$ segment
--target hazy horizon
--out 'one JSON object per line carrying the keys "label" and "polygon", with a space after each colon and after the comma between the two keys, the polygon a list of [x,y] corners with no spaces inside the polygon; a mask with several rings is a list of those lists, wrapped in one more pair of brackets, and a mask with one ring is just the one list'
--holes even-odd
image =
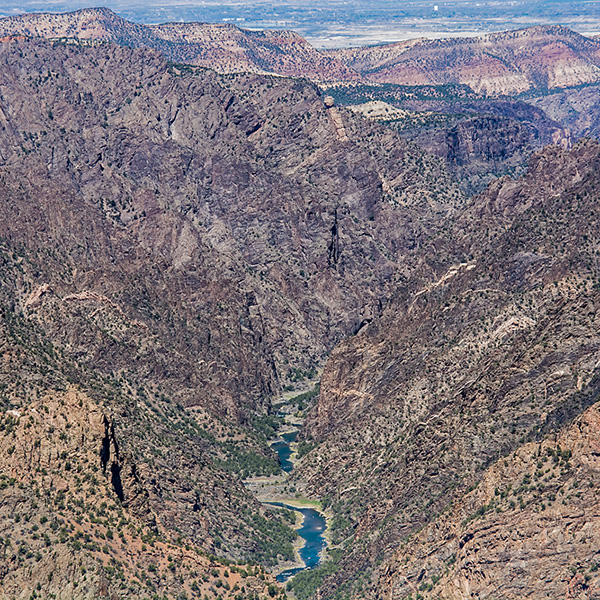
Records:
{"label": "hazy horizon", "polygon": [[132,0],[111,0],[97,1],[75,0],[24,0],[20,1],[0,0],[0,17],[30,12],[65,12],[88,7],[105,6],[128,20],[143,23],[154,23],[177,21],[231,22],[241,27],[252,29],[291,29],[301,34],[317,47],[336,47],[383,43],[418,37],[445,37],[479,35],[484,33],[544,24],[561,24],[587,35],[600,33],[600,1],[593,0],[583,1],[553,0],[537,1],[514,0],[506,2],[496,0],[490,1],[456,0],[445,2],[434,0],[397,1],[383,0],[372,2],[366,0],[286,1],[267,2],[263,0],[240,2],[235,0],[190,2],[178,0],[164,1],[159,4]]}

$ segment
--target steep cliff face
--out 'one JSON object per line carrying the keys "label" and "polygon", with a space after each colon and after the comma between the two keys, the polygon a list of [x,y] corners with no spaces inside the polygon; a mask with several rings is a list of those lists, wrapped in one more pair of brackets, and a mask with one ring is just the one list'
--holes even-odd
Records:
{"label": "steep cliff face", "polygon": [[556,121],[549,118],[543,111],[524,102],[494,101],[454,102],[445,106],[439,102],[435,112],[430,112],[420,119],[422,123],[419,127],[419,112],[413,116],[414,126],[400,120],[397,126],[404,137],[414,142],[424,149],[443,159],[448,168],[455,176],[467,194],[471,195],[481,192],[495,179],[504,175],[519,176],[526,171],[528,162],[533,153],[550,144],[557,144],[569,149],[573,140],[579,139],[579,135],[574,136],[563,120]]}
{"label": "steep cliff face", "polygon": [[426,249],[419,275],[408,280],[380,320],[336,348],[323,374],[320,400],[309,416],[306,433],[320,444],[299,466],[315,491],[329,497],[337,515],[337,541],[346,543],[347,559],[338,564],[338,573],[325,582],[322,591],[330,595],[352,572],[372,570],[372,577],[348,586],[360,595],[361,584],[373,594],[378,585],[377,560],[387,560],[404,539],[479,481],[485,468],[526,441],[555,431],[597,400],[599,271],[596,240],[599,145],[583,141],[570,153],[553,147],[534,157],[527,175],[521,180],[500,179],[451,224],[443,238],[434,239]]}
{"label": "steep cliff face", "polygon": [[600,113],[600,89],[595,84],[576,89],[561,91],[529,99],[531,104],[541,109],[551,118],[561,123],[566,130],[575,138],[587,136],[597,139],[600,135],[599,117]]}
{"label": "steep cliff face", "polygon": [[[307,371],[317,367],[334,344],[374,312],[389,282],[397,256],[423,234],[412,218],[427,200],[439,212],[449,211],[460,196],[434,160],[427,171],[419,167],[424,155],[381,130],[356,126],[353,138],[342,143],[336,126],[315,89],[305,84],[246,75],[222,80],[205,70],[192,73],[169,67],[157,53],[106,48],[84,49],[40,43],[7,43],[1,47],[3,64],[2,132],[4,236],[24,244],[28,226],[37,231],[31,245],[56,254],[61,273],[38,264],[31,293],[46,283],[45,291],[32,298],[27,310],[79,357],[110,369],[145,369],[162,380],[181,403],[205,405],[236,416],[240,406],[259,407],[286,379],[290,362]],[[80,327],[75,334],[60,323],[63,311]],[[435,219],[435,210],[428,209],[418,220]],[[385,156],[377,163],[371,155],[381,147]],[[90,337],[98,342],[91,351]]]}
{"label": "steep cliff face", "polygon": [[382,578],[378,596],[382,598],[404,598],[411,597],[461,599],[476,597],[561,598],[596,599],[600,593],[598,538],[599,533],[598,486],[600,475],[600,406],[596,403],[566,429],[539,443],[529,443],[488,469],[476,489],[461,499],[445,514],[423,530],[398,553]]}
{"label": "steep cliff face", "polygon": [[[334,85],[327,87],[327,91],[335,100],[370,119],[383,123],[423,149],[441,158],[468,196],[481,192],[494,179],[505,175],[518,176],[524,173],[531,155],[550,143],[568,148],[584,135],[596,136],[589,124],[594,122],[594,98],[597,102],[597,91],[593,85],[585,95],[581,90],[570,90],[541,97],[528,101],[491,98],[476,94],[466,87],[457,85],[430,86],[381,85],[363,84],[350,86]],[[583,129],[583,122],[588,121],[588,129]],[[547,106],[549,115],[541,109]],[[572,110],[577,104],[579,113]]]}

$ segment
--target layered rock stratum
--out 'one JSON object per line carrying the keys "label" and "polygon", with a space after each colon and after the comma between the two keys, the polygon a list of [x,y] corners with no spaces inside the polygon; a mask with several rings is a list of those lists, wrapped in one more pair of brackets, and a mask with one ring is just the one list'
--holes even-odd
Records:
{"label": "layered rock stratum", "polygon": [[515,31],[488,34],[480,37],[435,40],[419,39],[372,47],[352,48],[329,51],[332,55],[370,81],[411,85],[466,84],[476,92],[492,96],[510,95],[596,83],[600,74],[600,47],[597,39],[584,36],[562,26],[538,26]]}
{"label": "layered rock stratum", "polygon": [[146,47],[160,50],[170,61],[207,67],[221,73],[246,72],[275,73],[283,76],[304,77],[320,81],[358,80],[360,76],[335,58],[318,51],[299,35],[291,31],[254,31],[241,29],[232,24],[196,23],[169,23],[158,25],[148,25],[129,22],[107,8],[91,8],[63,14],[38,13],[0,19],[0,35],[23,35],[29,37],[60,38],[85,40],[91,43],[112,42],[130,47]]}

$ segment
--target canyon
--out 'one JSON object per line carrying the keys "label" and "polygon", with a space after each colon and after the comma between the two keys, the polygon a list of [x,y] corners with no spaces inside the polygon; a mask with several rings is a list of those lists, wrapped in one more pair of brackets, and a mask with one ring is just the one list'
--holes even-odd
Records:
{"label": "canyon", "polygon": [[[268,567],[292,555],[293,534],[284,514],[264,507],[245,491],[240,476],[273,472],[279,468],[265,440],[271,403],[281,389],[314,376],[335,344],[377,315],[406,248],[415,247],[440,215],[448,214],[464,198],[441,164],[377,125],[364,126],[349,112],[332,117],[317,88],[304,82],[245,74],[227,78],[203,69],[173,67],[157,51],[10,39],[0,46],[2,129],[0,133],[3,266],[3,407],[20,414],[34,402],[42,408],[46,397],[78,392],[91,398],[111,428],[97,451],[107,452],[104,465],[81,458],[81,472],[64,488],[63,515],[44,524],[84,518],[78,491],[86,480],[94,491],[100,485],[156,535],[211,556],[237,561],[259,561]],[[26,430],[10,426],[7,435],[12,449],[2,470],[18,490],[25,465],[40,488],[46,487],[44,471],[56,478],[63,469],[32,463]],[[8,553],[11,586],[28,586],[29,559]],[[7,499],[3,536],[11,536],[14,507]],[[67,560],[66,569],[47,585],[59,587],[73,566]],[[54,461],[69,451],[49,449]],[[37,510],[32,504],[22,517],[32,519]],[[347,139],[340,140],[339,119],[343,121]],[[121,570],[111,571],[118,590]],[[63,535],[67,548],[77,541]],[[86,429],[84,421],[69,426]]]}
{"label": "canyon", "polygon": [[[60,15],[28,15],[0,20],[0,464],[0,598],[267,598],[378,599],[598,597],[598,386],[600,253],[597,236],[600,145],[597,140],[599,42],[559,27],[540,27],[464,40],[415,41],[373,48],[318,52],[296,34],[249,31],[207,24],[141,25],[127,22],[105,8]],[[297,516],[285,506],[314,506],[327,518],[326,547],[308,569],[298,570]],[[300,433],[279,460],[272,445],[291,427]],[[295,576],[283,583],[274,576],[291,568]]]}

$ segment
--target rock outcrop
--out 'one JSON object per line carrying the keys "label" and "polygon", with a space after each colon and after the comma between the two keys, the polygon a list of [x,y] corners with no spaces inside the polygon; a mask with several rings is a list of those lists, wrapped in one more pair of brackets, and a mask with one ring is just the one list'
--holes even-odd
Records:
{"label": "rock outcrop", "polygon": [[[386,84],[382,85],[331,86],[328,90],[339,102],[371,119],[384,123],[402,136],[444,160],[448,169],[456,178],[467,195],[473,195],[484,190],[491,181],[505,175],[518,176],[524,173],[531,155],[548,144],[556,144],[567,148],[583,136],[598,137],[593,128],[597,91],[593,85],[585,94],[580,90],[570,90],[542,96],[528,101],[490,98],[475,94],[465,86],[455,85],[433,86],[407,86]],[[541,107],[548,106],[551,117]]]}
{"label": "rock outcrop", "polygon": [[[478,104],[458,103],[452,109],[454,113],[444,114],[446,125],[419,130],[418,126],[410,130],[410,124],[402,136],[418,144],[422,148],[443,159],[448,168],[462,184],[464,191],[470,195],[481,192],[497,178],[505,175],[520,176],[526,171],[529,160],[534,153],[549,144],[556,144],[568,149],[572,142],[571,130],[562,123],[549,119],[543,111],[523,102],[483,102]],[[435,115],[430,115],[431,120],[435,120]]]}
{"label": "rock outcrop", "polygon": [[529,103],[543,110],[549,117],[562,124],[573,138],[588,137],[598,139],[600,135],[600,88],[594,84],[580,88],[562,91],[558,90],[550,94],[546,94],[530,99]]}
{"label": "rock outcrop", "polygon": [[208,557],[203,544],[195,544],[188,538],[162,525],[158,514],[142,512],[148,508],[146,487],[153,476],[147,466],[135,462],[127,450],[120,450],[111,416],[86,394],[70,388],[62,392],[51,392],[20,407],[3,412],[0,418],[0,576],[0,598],[40,597],[89,599],[122,597],[143,598],[153,594],[170,597],[192,597],[197,594],[215,597],[217,589],[223,598],[234,598],[243,589],[245,594],[267,594],[269,589],[279,591],[274,580],[260,569],[239,567]]}
{"label": "rock outcrop", "polygon": [[[16,242],[22,229],[36,227],[35,249],[65,256],[69,280],[58,279],[54,270],[41,268],[33,287],[49,286],[25,307],[30,318],[37,319],[78,358],[113,371],[125,369],[134,352],[136,368],[159,375],[183,404],[203,404],[235,416],[243,405],[256,409],[288,379],[288,363],[308,371],[316,369],[334,345],[377,309],[402,251],[414,243],[421,227],[462,200],[439,164],[383,129],[353,124],[349,113],[331,119],[316,89],[309,84],[249,75],[223,79],[208,71],[170,67],[156,51],[15,42],[1,45],[4,127],[0,140],[3,159],[4,233]],[[375,161],[376,145],[388,149],[383,160]],[[65,315],[79,328],[65,329],[60,319]],[[333,261],[329,249],[333,235],[339,248]],[[9,207],[20,206],[20,223]],[[352,140],[340,139],[340,131],[352,133]],[[93,351],[87,342],[96,337]]]}
{"label": "rock outcrop", "polygon": [[487,470],[476,489],[462,498],[446,513],[412,539],[397,555],[382,578],[378,597],[398,599],[411,597],[459,599],[492,597],[505,598],[597,598],[600,593],[599,557],[598,552],[600,525],[598,486],[600,475],[600,406],[596,404],[562,431],[540,442],[527,444]]}

